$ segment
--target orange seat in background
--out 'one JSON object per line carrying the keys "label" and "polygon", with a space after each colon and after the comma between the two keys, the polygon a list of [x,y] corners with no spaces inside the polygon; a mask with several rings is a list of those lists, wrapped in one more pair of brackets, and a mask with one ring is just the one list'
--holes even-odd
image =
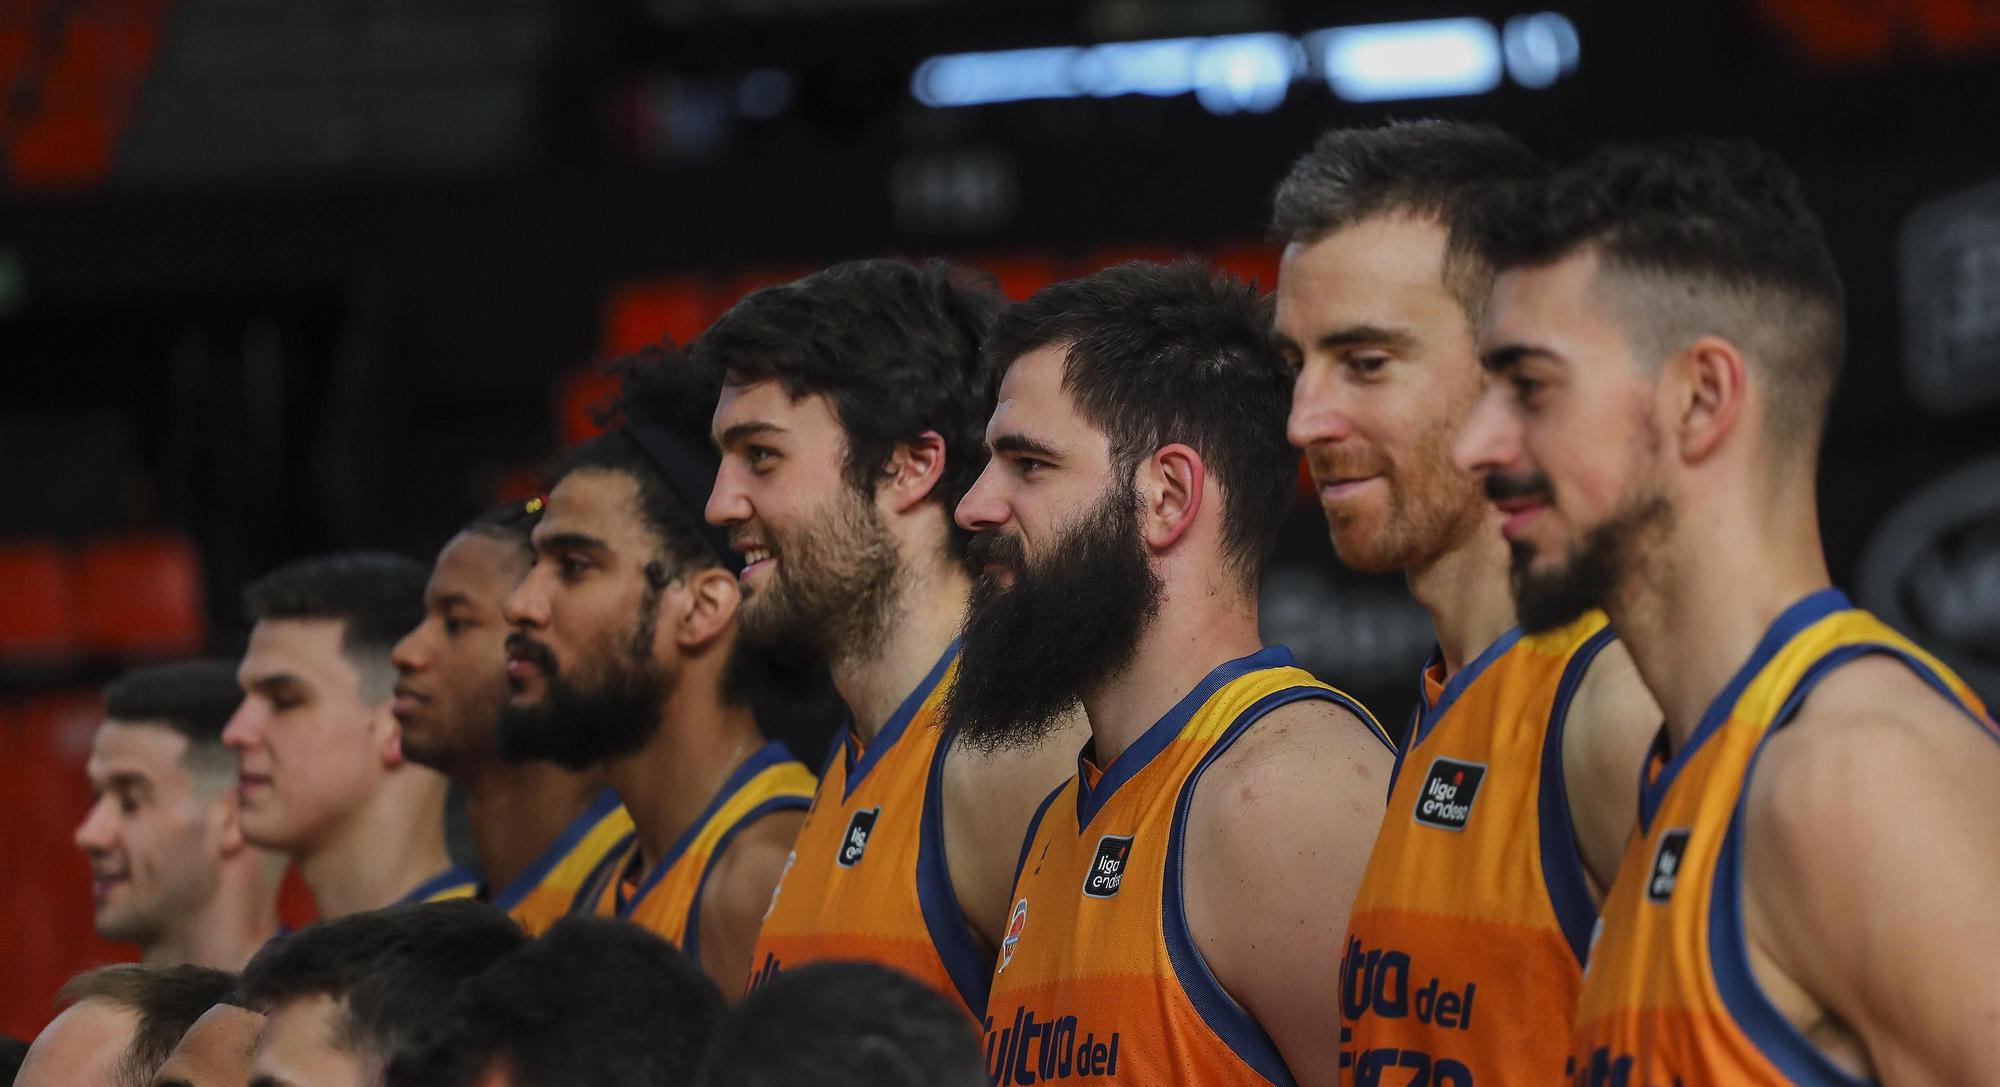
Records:
{"label": "orange seat in background", "polygon": [[0,657],[13,661],[51,661],[71,656],[79,648],[77,564],[73,556],[57,544],[45,541],[25,541],[0,544],[0,590],[6,596],[6,607],[0,609]]}
{"label": "orange seat in background", "polygon": [[80,559],[80,627],[85,646],[94,654],[122,658],[137,658],[190,655],[202,650],[206,629],[199,555],[190,541],[178,535],[152,534],[101,541],[86,546]]}

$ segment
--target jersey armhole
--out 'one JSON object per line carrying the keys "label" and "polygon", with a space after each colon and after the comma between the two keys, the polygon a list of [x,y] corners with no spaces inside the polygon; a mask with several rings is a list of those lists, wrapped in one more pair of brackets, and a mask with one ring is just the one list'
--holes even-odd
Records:
{"label": "jersey armhole", "polygon": [[1589,887],[1568,796],[1564,759],[1564,740],[1571,706],[1595,658],[1617,637],[1608,626],[1594,634],[1574,651],[1560,678],[1543,741],[1538,800],[1539,856],[1545,890],[1562,932],[1580,968],[1587,958],[1591,933],[1598,919],[1598,908]]}
{"label": "jersey armhole", "polygon": [[700,966],[698,940],[701,909],[710,880],[736,836],[765,816],[783,811],[805,811],[811,802],[805,797],[785,795],[768,798],[748,811],[717,839],[705,862],[701,878],[697,883],[684,924],[680,951],[692,962]]}
{"label": "jersey armhole", "polygon": [[1737,800],[1716,863],[1709,906],[1708,960],[1716,988],[1731,1016],[1758,1050],[1794,1083],[1835,1087],[1871,1087],[1877,1082],[1857,1077],[1836,1065],[1775,1006],[1756,979],[1749,961],[1743,914],[1743,828],[1752,778],[1769,738],[1788,725],[1811,690],[1837,667],[1866,656],[1885,655],[1896,658],[1993,737],[1993,732],[1928,664],[1900,647],[1880,641],[1839,646],[1815,662],[1796,683],[1746,765]]}
{"label": "jersey armhole", "polygon": [[915,877],[920,909],[929,938],[960,998],[975,1020],[985,1015],[994,963],[984,953],[964,914],[951,878],[944,846],[943,815],[944,766],[954,737],[948,729],[936,744],[928,774],[920,826]]}
{"label": "jersey armhole", "polygon": [[1284,1087],[1294,1087],[1295,1081],[1277,1048],[1260,1024],[1222,987],[1196,945],[1187,920],[1183,885],[1185,834],[1194,795],[1205,772],[1256,722],[1284,705],[1307,700],[1328,700],[1356,714],[1380,736],[1380,729],[1366,710],[1352,699],[1330,688],[1299,686],[1276,691],[1261,698],[1242,713],[1192,771],[1177,798],[1163,872],[1162,935],[1176,978],[1195,1011],[1240,1060],[1269,1082]]}

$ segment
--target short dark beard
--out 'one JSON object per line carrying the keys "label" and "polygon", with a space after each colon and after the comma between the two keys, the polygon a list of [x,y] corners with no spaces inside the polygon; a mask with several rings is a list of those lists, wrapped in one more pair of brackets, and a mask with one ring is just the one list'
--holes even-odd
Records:
{"label": "short dark beard", "polygon": [[1603,609],[1638,567],[1647,539],[1663,533],[1673,524],[1673,508],[1663,494],[1653,493],[1638,499],[1587,532],[1580,544],[1572,548],[1558,568],[1533,571],[1534,550],[1518,540],[1511,544],[1511,583],[1519,624],[1530,634],[1546,633],[1571,624],[1593,609]]}
{"label": "short dark beard", "polygon": [[814,523],[783,544],[771,579],[741,611],[742,637],[755,645],[779,649],[804,643],[815,647],[828,663],[868,660],[882,647],[883,635],[898,602],[900,557],[894,541],[869,498],[843,485]]}
{"label": "short dark beard", "polygon": [[[1157,614],[1164,585],[1152,570],[1139,528],[1139,499],[1130,483],[1113,487],[1047,549],[1048,557],[1037,564],[1026,563],[1020,536],[989,529],[973,539],[967,560],[976,573],[963,633],[963,651],[956,679],[943,701],[942,717],[972,747],[989,752],[1030,747],[1045,739],[1095,686],[1122,671],[1136,654],[1139,638]],[[990,564],[1012,569],[1014,585],[1003,588],[984,567]]]}
{"label": "short dark beard", "polygon": [[646,746],[661,727],[668,685],[652,655],[660,588],[649,586],[630,636],[604,640],[592,684],[572,683],[563,675],[548,648],[517,632],[508,637],[510,651],[533,653],[545,677],[546,691],[542,700],[529,706],[509,704],[500,716],[500,755],[510,763],[544,759],[572,771],[581,771],[635,754]]}

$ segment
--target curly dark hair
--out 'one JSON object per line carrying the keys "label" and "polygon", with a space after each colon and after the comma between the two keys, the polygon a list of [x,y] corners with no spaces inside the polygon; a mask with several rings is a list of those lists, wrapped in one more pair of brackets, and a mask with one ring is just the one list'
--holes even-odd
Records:
{"label": "curly dark hair", "polygon": [[1115,472],[1127,478],[1141,460],[1168,443],[1185,443],[1198,452],[1225,495],[1222,540],[1231,563],[1246,584],[1255,587],[1289,505],[1299,455],[1285,436],[1292,387],[1291,374],[1270,342],[1271,302],[1247,283],[1191,259],[1168,265],[1132,262],[1050,286],[1005,312],[995,325],[986,350],[1000,372],[1031,351],[1056,344],[1067,347],[1063,384],[1083,417],[1109,437]]}
{"label": "curly dark hair", "polygon": [[[1326,131],[1295,163],[1275,191],[1270,231],[1275,242],[1308,245],[1358,222],[1384,215],[1411,215],[1434,219],[1461,240],[1460,230],[1477,207],[1477,197],[1496,186],[1535,179],[1544,173],[1543,163],[1515,137],[1493,126],[1437,119],[1428,119]],[[1478,324],[1491,281],[1491,272],[1475,250],[1462,242],[1447,247],[1443,275],[1470,322]]]}
{"label": "curly dark hair", "polygon": [[743,298],[691,345],[695,367],[716,384],[775,380],[795,399],[817,394],[826,398],[845,431],[848,448],[844,475],[860,493],[871,496],[896,445],[935,430],[944,440],[947,457],[935,498],[957,555],[971,536],[952,522],[952,512],[985,465],[984,430],[994,406],[998,375],[980,353],[982,344],[1004,300],[987,277],[938,260],[916,265],[887,258],[841,263],[794,282],[759,290]]}
{"label": "curly dark hair", "polygon": [[1508,186],[1483,201],[1463,232],[1496,270],[1548,264],[1587,249],[1597,253],[1614,308],[1649,361],[1662,359],[1702,334],[1720,335],[1736,343],[1772,386],[1767,395],[1769,424],[1783,447],[1815,453],[1845,352],[1844,289],[1819,221],[1809,207],[1795,175],[1772,151],[1741,141],[1689,138],[1658,145],[1604,148],[1543,182]]}

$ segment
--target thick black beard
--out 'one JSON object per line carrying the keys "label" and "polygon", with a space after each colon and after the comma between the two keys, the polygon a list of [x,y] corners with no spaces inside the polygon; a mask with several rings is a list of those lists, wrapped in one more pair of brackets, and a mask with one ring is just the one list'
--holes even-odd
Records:
{"label": "thick black beard", "polygon": [[526,706],[509,704],[501,714],[499,733],[501,756],[510,763],[546,759],[570,771],[581,771],[637,753],[645,747],[661,727],[668,684],[651,655],[658,589],[647,592],[636,628],[630,637],[606,647],[596,683],[587,685],[569,682],[546,647],[518,633],[509,636],[510,649],[524,649],[535,656],[546,679],[546,693],[540,702]]}
{"label": "thick black beard", "polygon": [[866,660],[883,642],[882,634],[897,601],[900,560],[893,540],[868,497],[843,487],[814,524],[784,544],[768,587],[757,592],[765,598],[748,604],[741,612],[742,637],[754,645],[792,656],[800,645],[812,646],[827,663]]}
{"label": "thick black beard", "polygon": [[942,705],[943,719],[973,748],[989,752],[1030,747],[1044,739],[1070,714],[1088,690],[1124,669],[1135,654],[1139,637],[1157,614],[1163,585],[1151,569],[1138,526],[1138,495],[1129,485],[1114,487],[1049,548],[1046,561],[1027,564],[1019,535],[982,532],[972,542],[967,561],[976,571],[993,564],[1012,569],[1014,585],[1004,589],[986,572],[976,576],[963,632],[963,648],[957,676]]}
{"label": "thick black beard", "polygon": [[1672,524],[1673,510],[1663,495],[1645,497],[1588,531],[1580,544],[1572,548],[1560,567],[1539,571],[1532,570],[1534,550],[1519,540],[1511,543],[1511,584],[1519,624],[1529,634],[1539,634],[1559,629],[1581,619],[1589,610],[1604,609],[1637,566],[1646,537],[1663,531]]}

